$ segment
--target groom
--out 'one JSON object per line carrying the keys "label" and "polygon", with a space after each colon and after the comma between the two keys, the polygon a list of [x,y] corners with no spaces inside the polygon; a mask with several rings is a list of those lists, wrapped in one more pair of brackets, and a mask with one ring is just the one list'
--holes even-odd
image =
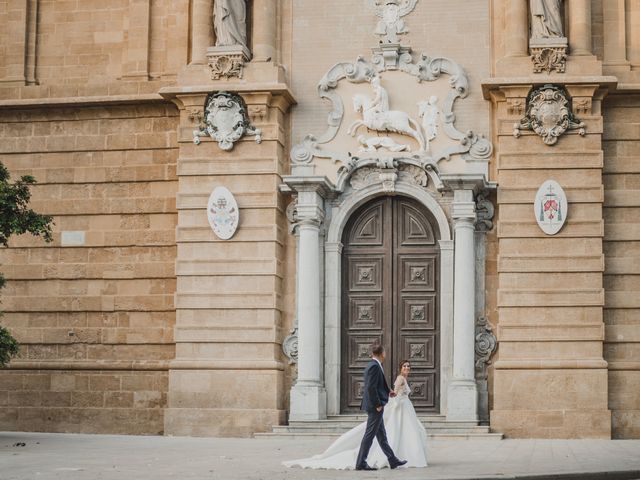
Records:
{"label": "groom", "polygon": [[383,410],[390,396],[395,396],[388,386],[382,366],[385,356],[385,351],[383,345],[373,344],[372,359],[365,369],[364,376],[365,381],[361,409],[366,411],[368,416],[366,428],[356,463],[356,470],[377,470],[369,466],[366,462],[374,437],[378,440],[379,445],[388,459],[390,468],[394,469],[408,462],[397,458],[388,443],[383,420]]}

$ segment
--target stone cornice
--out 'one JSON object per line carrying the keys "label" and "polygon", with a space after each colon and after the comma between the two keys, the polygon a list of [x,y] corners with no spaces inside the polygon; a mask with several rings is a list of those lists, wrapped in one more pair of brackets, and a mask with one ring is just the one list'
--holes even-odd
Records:
{"label": "stone cornice", "polygon": [[481,85],[482,85],[483,97],[487,100],[491,100],[491,92],[497,90],[505,86],[541,86],[546,84],[577,85],[593,84],[608,88],[610,90],[615,90],[618,84],[618,78],[613,76],[593,76],[595,75],[583,76],[551,75],[533,75],[526,77],[495,77],[482,80]]}
{"label": "stone cornice", "polygon": [[[244,95],[266,93],[270,94],[275,97],[283,98],[285,102],[284,110],[297,103],[292,93],[287,85],[282,83],[253,83],[249,84],[230,84],[223,90]],[[162,88],[159,93],[162,97],[168,100],[174,101],[181,96],[194,95],[200,94],[205,95],[215,91],[221,90],[218,85],[211,85],[201,85],[182,87],[175,86]]]}
{"label": "stone cornice", "polygon": [[440,177],[444,184],[447,190],[473,190],[474,195],[486,190],[493,190],[497,188],[497,183],[488,181],[484,174],[441,174]]}
{"label": "stone cornice", "polygon": [[280,185],[280,192],[288,194],[303,192],[316,192],[325,199],[332,198],[335,194],[335,187],[331,181],[325,176],[298,176],[291,175],[283,177],[284,183]]}

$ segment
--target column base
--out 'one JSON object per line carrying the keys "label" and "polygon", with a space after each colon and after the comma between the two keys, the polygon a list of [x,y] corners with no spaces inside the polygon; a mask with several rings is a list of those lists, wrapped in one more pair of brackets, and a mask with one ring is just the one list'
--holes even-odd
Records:
{"label": "column base", "polygon": [[321,420],[326,419],[326,390],[321,385],[296,384],[291,388],[290,401],[290,409],[289,420],[298,421]]}
{"label": "column base", "polygon": [[478,422],[478,395],[476,382],[469,380],[453,380],[449,386],[447,394],[448,398],[447,413],[447,421],[455,421]]}

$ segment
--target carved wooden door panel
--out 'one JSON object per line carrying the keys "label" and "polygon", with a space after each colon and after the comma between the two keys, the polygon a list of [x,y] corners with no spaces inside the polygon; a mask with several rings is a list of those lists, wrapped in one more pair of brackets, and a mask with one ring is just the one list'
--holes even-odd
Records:
{"label": "carved wooden door panel", "polygon": [[438,248],[428,213],[414,201],[401,197],[383,197],[365,205],[353,215],[343,234],[342,289],[341,412],[358,412],[362,396],[363,370],[370,357],[370,345],[377,340],[383,344],[387,352],[385,372],[390,383],[395,379],[398,363],[403,359],[410,359],[413,371],[410,378],[413,391],[412,398],[417,410],[438,412],[439,407],[439,327],[437,301]]}

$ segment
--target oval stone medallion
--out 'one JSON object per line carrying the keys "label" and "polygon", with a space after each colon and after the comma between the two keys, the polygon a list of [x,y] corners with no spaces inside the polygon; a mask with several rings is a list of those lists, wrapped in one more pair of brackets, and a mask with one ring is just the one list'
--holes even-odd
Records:
{"label": "oval stone medallion", "polygon": [[228,240],[233,236],[237,229],[239,221],[239,209],[236,201],[232,193],[226,187],[216,187],[209,198],[207,209],[208,220],[213,231],[221,240]]}
{"label": "oval stone medallion", "polygon": [[566,220],[568,211],[568,202],[564,191],[560,185],[554,180],[547,180],[541,185],[536,194],[534,205],[534,213],[538,224],[542,231],[548,235],[555,235],[560,231]]}

